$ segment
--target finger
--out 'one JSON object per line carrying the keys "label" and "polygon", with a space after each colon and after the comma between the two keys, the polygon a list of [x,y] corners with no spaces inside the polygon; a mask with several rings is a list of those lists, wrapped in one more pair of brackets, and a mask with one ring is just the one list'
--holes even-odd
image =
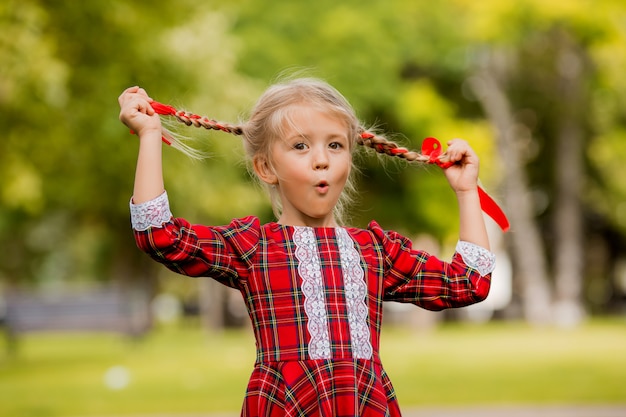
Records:
{"label": "finger", "polygon": [[118,102],[119,100],[120,104],[127,98],[129,98],[135,95],[140,96],[144,98],[149,102],[155,101],[147,94],[146,90],[138,86],[134,86],[128,88],[124,90],[120,96],[118,98]]}
{"label": "finger", "polygon": [[136,109],[140,112],[145,114],[150,115],[154,114],[154,111],[146,99],[143,98],[139,98],[135,103]]}
{"label": "finger", "polygon": [[123,101],[125,101],[125,99],[128,95],[133,93],[137,91],[138,87],[130,87],[126,89],[118,96],[118,102],[120,105],[121,106]]}
{"label": "finger", "polygon": [[139,94],[143,96],[150,102],[154,101],[148,94],[146,90],[142,88],[139,88],[137,92],[137,94]]}
{"label": "finger", "polygon": [[465,158],[472,158],[472,150],[469,145],[465,140],[456,138],[447,142],[449,146],[445,153],[445,154],[449,160],[456,162],[463,160]]}
{"label": "finger", "polygon": [[146,90],[142,88],[138,88],[137,92],[136,93],[141,99],[146,101],[142,104],[142,108],[145,110],[144,113],[150,116],[154,115],[155,113],[154,109],[152,107],[149,103],[152,103],[154,100],[147,94]]}
{"label": "finger", "polygon": [[131,86],[124,90],[125,91],[121,94],[130,93],[135,93],[141,88],[138,86]]}
{"label": "finger", "polygon": [[458,162],[463,159],[464,154],[463,150],[458,148],[458,146],[451,146],[440,156],[440,160],[444,162],[451,162],[455,163]]}
{"label": "finger", "polygon": [[461,149],[453,149],[449,152],[450,158],[450,159],[456,162],[457,162],[463,159],[466,155],[466,154],[465,150]]}

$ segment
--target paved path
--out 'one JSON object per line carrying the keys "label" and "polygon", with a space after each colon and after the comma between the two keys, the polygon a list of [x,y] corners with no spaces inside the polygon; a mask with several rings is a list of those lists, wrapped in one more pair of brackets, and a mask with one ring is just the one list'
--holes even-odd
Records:
{"label": "paved path", "polygon": [[511,406],[474,408],[474,407],[459,408],[435,409],[422,408],[414,409],[408,409],[402,412],[404,417],[626,417],[626,404],[615,406],[605,406],[601,405],[593,406],[555,406],[517,407]]}

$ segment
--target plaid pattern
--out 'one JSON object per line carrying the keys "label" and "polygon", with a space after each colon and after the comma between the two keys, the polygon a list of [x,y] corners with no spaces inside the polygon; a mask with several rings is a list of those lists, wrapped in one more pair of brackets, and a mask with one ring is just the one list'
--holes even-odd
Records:
{"label": "plaid pattern", "polygon": [[336,417],[372,416],[400,416],[400,410],[391,384],[380,363],[359,359],[355,360],[328,360],[288,361],[256,365],[249,383],[241,416],[266,416],[270,417],[287,416],[313,416]]}
{"label": "plaid pattern", "polygon": [[135,231],[136,242],[141,249],[173,271],[190,276],[211,277],[241,292],[251,318],[257,346],[256,364],[249,383],[242,411],[243,416],[398,416],[400,412],[394,390],[381,365],[379,353],[383,300],[410,303],[432,310],[464,306],[483,300],[489,292],[490,277],[465,264],[457,252],[449,263],[412,248],[410,240],[394,232],[385,231],[374,221],[365,229],[345,228],[359,253],[367,287],[367,319],[373,352],[371,360],[353,358],[336,231],[332,228],[314,228],[323,278],[330,339],[330,359],[310,359],[307,351],[310,338],[307,318],[293,239],[294,228],[273,223],[262,225],[255,216],[233,220],[229,225],[216,227],[192,225],[183,219],[173,218],[161,227],[151,227],[144,231]]}

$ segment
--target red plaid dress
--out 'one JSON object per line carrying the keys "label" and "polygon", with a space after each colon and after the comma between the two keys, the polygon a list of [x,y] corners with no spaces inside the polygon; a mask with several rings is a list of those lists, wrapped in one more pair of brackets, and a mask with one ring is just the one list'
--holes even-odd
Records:
{"label": "red plaid dress", "polygon": [[[367,229],[294,227],[271,223],[263,225],[254,217],[233,220],[229,225],[217,227],[193,225],[181,218],[172,218],[168,208],[147,209],[134,209],[133,220],[136,242],[141,249],[173,271],[189,276],[210,277],[241,292],[253,325],[257,350],[256,362],[247,388],[241,416],[321,416],[328,417],[351,416],[401,416],[394,390],[379,357],[379,339],[384,301],[408,302],[433,310],[464,306],[483,300],[488,292],[493,261],[486,250],[472,260],[479,267],[471,267],[464,261],[477,246],[462,255],[457,252],[449,263],[412,248],[409,240],[393,232],[385,231],[374,221]],[[486,270],[479,272],[485,259],[489,257]]]}

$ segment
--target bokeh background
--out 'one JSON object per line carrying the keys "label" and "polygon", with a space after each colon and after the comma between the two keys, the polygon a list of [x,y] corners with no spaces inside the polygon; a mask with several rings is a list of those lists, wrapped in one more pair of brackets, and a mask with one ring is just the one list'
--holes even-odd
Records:
{"label": "bokeh background", "polygon": [[[163,270],[135,248],[128,213],[137,148],[136,140],[118,120],[117,96],[127,87],[140,84],[156,100],[219,120],[234,122],[243,118],[261,92],[281,75],[299,73],[326,79],[349,99],[366,125],[376,125],[407,147],[419,149],[423,137],[466,138],[481,156],[481,184],[506,210],[512,229],[505,235],[488,219],[491,238],[499,259],[492,293],[486,302],[467,309],[436,313],[390,304],[383,353],[403,405],[437,407],[495,404],[626,404],[626,76],[626,6],[619,0],[426,1],[422,0],[288,1],[231,0],[227,2],[90,0],[83,1],[4,0],[0,5],[0,320],[6,336],[0,352],[0,416],[85,416],[237,412],[254,358],[254,344],[239,295],[210,281],[181,278]],[[414,239],[417,245],[447,258],[457,240],[456,202],[439,169],[383,160],[363,150],[357,156],[359,197],[350,212],[352,225],[363,226],[373,219]],[[209,158],[195,162],[171,148],[164,151],[166,184],[174,213],[198,223],[219,224],[250,213],[271,221],[270,203],[248,175],[239,140],[219,132],[186,132]]]}

